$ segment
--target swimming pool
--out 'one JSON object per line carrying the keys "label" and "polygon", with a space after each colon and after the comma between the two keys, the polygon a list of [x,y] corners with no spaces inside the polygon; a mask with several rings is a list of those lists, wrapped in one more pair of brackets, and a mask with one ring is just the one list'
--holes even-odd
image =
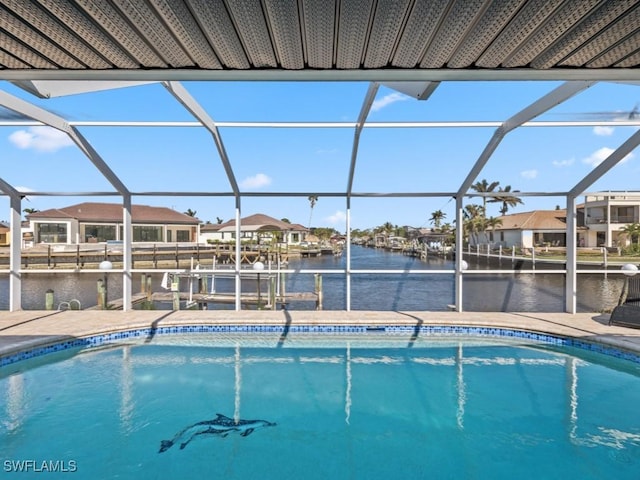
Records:
{"label": "swimming pool", "polygon": [[319,334],[286,331],[251,333],[237,332],[133,335],[89,349],[67,348],[55,353],[5,365],[0,380],[0,440],[3,471],[72,471],[74,478],[258,478],[262,479],[489,478],[636,479],[640,466],[640,423],[636,405],[640,394],[640,364],[585,350],[508,335],[490,338],[422,335],[409,331]]}

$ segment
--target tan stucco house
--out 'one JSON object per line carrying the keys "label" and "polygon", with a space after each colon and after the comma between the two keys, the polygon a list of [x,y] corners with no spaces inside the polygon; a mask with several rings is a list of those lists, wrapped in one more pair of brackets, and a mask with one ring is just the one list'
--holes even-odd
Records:
{"label": "tan stucco house", "polygon": [[[264,214],[254,214],[240,219],[240,233],[241,241],[259,242],[271,242],[276,233],[280,242],[292,245],[296,245],[305,240],[309,233],[309,229],[299,224],[293,224],[282,221]],[[235,242],[237,233],[235,220],[231,220],[221,224],[209,224],[201,226],[200,235],[200,242],[205,243],[221,242],[222,243]]]}
{"label": "tan stucco house", "polygon": [[[29,230],[33,232],[34,244],[45,243],[69,244],[117,241],[123,240],[123,206],[119,204],[91,202],[86,202],[67,207],[41,211],[26,215],[30,225]],[[132,216],[133,242],[155,242],[159,243],[180,242],[197,242],[199,237],[199,227],[200,223],[198,219],[165,207],[158,207],[142,205],[132,205]]]}

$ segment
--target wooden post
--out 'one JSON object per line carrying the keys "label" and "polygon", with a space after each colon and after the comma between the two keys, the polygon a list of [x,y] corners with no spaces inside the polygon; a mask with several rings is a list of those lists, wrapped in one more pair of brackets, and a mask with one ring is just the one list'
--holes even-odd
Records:
{"label": "wooden post", "polygon": [[152,301],[152,293],[153,295],[152,288],[152,277],[149,273],[146,276],[146,293],[147,301],[150,302]]}
{"label": "wooden post", "polygon": [[533,245],[531,250],[532,254],[532,268],[535,269],[535,245]]}
{"label": "wooden post", "polygon": [[146,279],[145,274],[142,274],[141,279],[141,283],[140,292],[142,293],[146,293]]}
{"label": "wooden post", "polygon": [[180,310],[180,298],[179,283],[179,279],[180,278],[173,274],[171,276],[171,289],[173,296],[173,310],[176,311]]}
{"label": "wooden post", "polygon": [[152,261],[153,259],[154,268],[157,268],[157,260],[156,249],[156,245],[154,242],[153,249],[153,254]]}
{"label": "wooden post", "polygon": [[269,302],[272,310],[276,310],[276,277],[272,275],[269,278]]}
{"label": "wooden post", "polygon": [[97,304],[99,308],[103,310],[106,309],[106,288],[104,284],[104,280],[102,279],[98,279],[97,282]]}
{"label": "wooden post", "polygon": [[48,289],[45,294],[45,309],[48,310],[53,310],[54,306],[54,292],[52,289]]}
{"label": "wooden post", "polygon": [[48,258],[47,262],[48,268],[51,268],[51,245],[48,245]]}
{"label": "wooden post", "polygon": [[176,268],[179,268],[179,254],[178,243],[176,242],[175,260],[176,264]]}
{"label": "wooden post", "polygon": [[80,266],[80,246],[78,243],[76,246],[76,267],[79,268]]}
{"label": "wooden post", "polygon": [[322,280],[322,276],[319,274],[314,274],[315,280],[315,292],[317,296],[316,306],[316,310],[322,310],[323,308],[323,301]]}

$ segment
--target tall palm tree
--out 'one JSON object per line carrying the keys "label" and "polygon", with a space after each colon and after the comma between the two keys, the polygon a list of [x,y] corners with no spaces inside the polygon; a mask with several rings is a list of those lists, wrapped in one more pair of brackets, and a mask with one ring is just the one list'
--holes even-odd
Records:
{"label": "tall palm tree", "polygon": [[308,198],[308,199],[310,203],[310,211],[309,224],[309,228],[311,228],[311,223],[313,211],[314,207],[318,200],[318,196],[314,195],[310,195]]}
{"label": "tall palm tree", "polygon": [[440,229],[441,222],[446,216],[446,214],[440,210],[435,210],[431,215],[431,217],[429,221],[433,224],[436,229]]}
{"label": "tall palm tree", "polygon": [[[500,211],[501,215],[506,215],[507,211],[511,208],[524,203],[519,197],[511,195],[501,195],[493,198],[488,201],[494,203],[501,203],[502,205],[499,211]],[[504,189],[501,186],[498,191],[500,193],[511,193],[511,186],[507,185]],[[514,189],[513,193],[517,193],[518,191]]]}
{"label": "tall palm tree", "polygon": [[197,212],[198,211],[192,210],[190,208],[186,210],[188,211],[183,212],[185,213],[184,214],[189,216],[191,217],[195,217]]}
{"label": "tall palm tree", "polygon": [[[485,179],[477,182],[470,187],[478,193],[490,193],[494,191],[498,186],[500,182],[496,181],[490,183]],[[486,212],[487,196],[482,196],[484,212]]]}

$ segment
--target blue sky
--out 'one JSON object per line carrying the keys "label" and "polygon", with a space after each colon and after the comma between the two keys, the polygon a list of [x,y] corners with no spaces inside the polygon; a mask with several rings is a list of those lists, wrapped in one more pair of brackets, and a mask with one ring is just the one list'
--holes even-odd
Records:
{"label": "blue sky", "polygon": [[[221,128],[221,136],[242,192],[337,192],[346,190],[354,133],[353,128],[243,128]],[[366,128],[361,135],[353,192],[455,192],[495,131],[495,127],[477,128]],[[202,128],[176,127],[79,127],[81,132],[131,191],[231,191],[211,135]],[[550,128],[521,128],[507,135],[479,176],[523,192],[567,191],[601,161],[633,134],[637,127],[572,127]],[[315,83],[183,82],[191,94],[217,122],[355,122],[358,117],[369,83]],[[420,121],[503,121],[558,86],[559,82],[451,82],[441,84],[427,101],[419,101],[381,86],[368,120],[372,122]],[[3,126],[0,134],[3,156],[0,178],[26,191],[109,191],[114,190],[97,170],[65,136],[49,129],[20,126]],[[38,99],[5,81],[0,88],[73,121],[194,121],[189,114],[159,83],[49,99]],[[454,219],[454,202],[447,197],[427,198],[353,198],[351,211],[353,228],[371,228],[386,222],[427,228],[432,211],[443,209],[449,222]],[[344,232],[346,204],[344,198],[321,197],[311,213],[307,197],[248,197],[242,199],[242,216],[261,213],[307,225],[331,227]],[[640,85],[599,83],[536,120],[593,120],[588,112],[629,112],[640,100]],[[162,197],[136,196],[133,203],[171,207],[179,211],[194,210],[202,221],[228,220],[234,216],[234,200],[230,197]],[[639,190],[640,161],[637,150],[588,190]],[[42,210],[79,203],[90,198],[32,196],[22,207]],[[513,212],[564,206],[563,197],[527,197]],[[498,204],[490,204],[488,215],[498,215]],[[119,197],[97,197],[92,200],[117,202]],[[8,215],[9,203],[5,196],[3,200]],[[468,199],[468,203],[481,203],[479,199]]]}

